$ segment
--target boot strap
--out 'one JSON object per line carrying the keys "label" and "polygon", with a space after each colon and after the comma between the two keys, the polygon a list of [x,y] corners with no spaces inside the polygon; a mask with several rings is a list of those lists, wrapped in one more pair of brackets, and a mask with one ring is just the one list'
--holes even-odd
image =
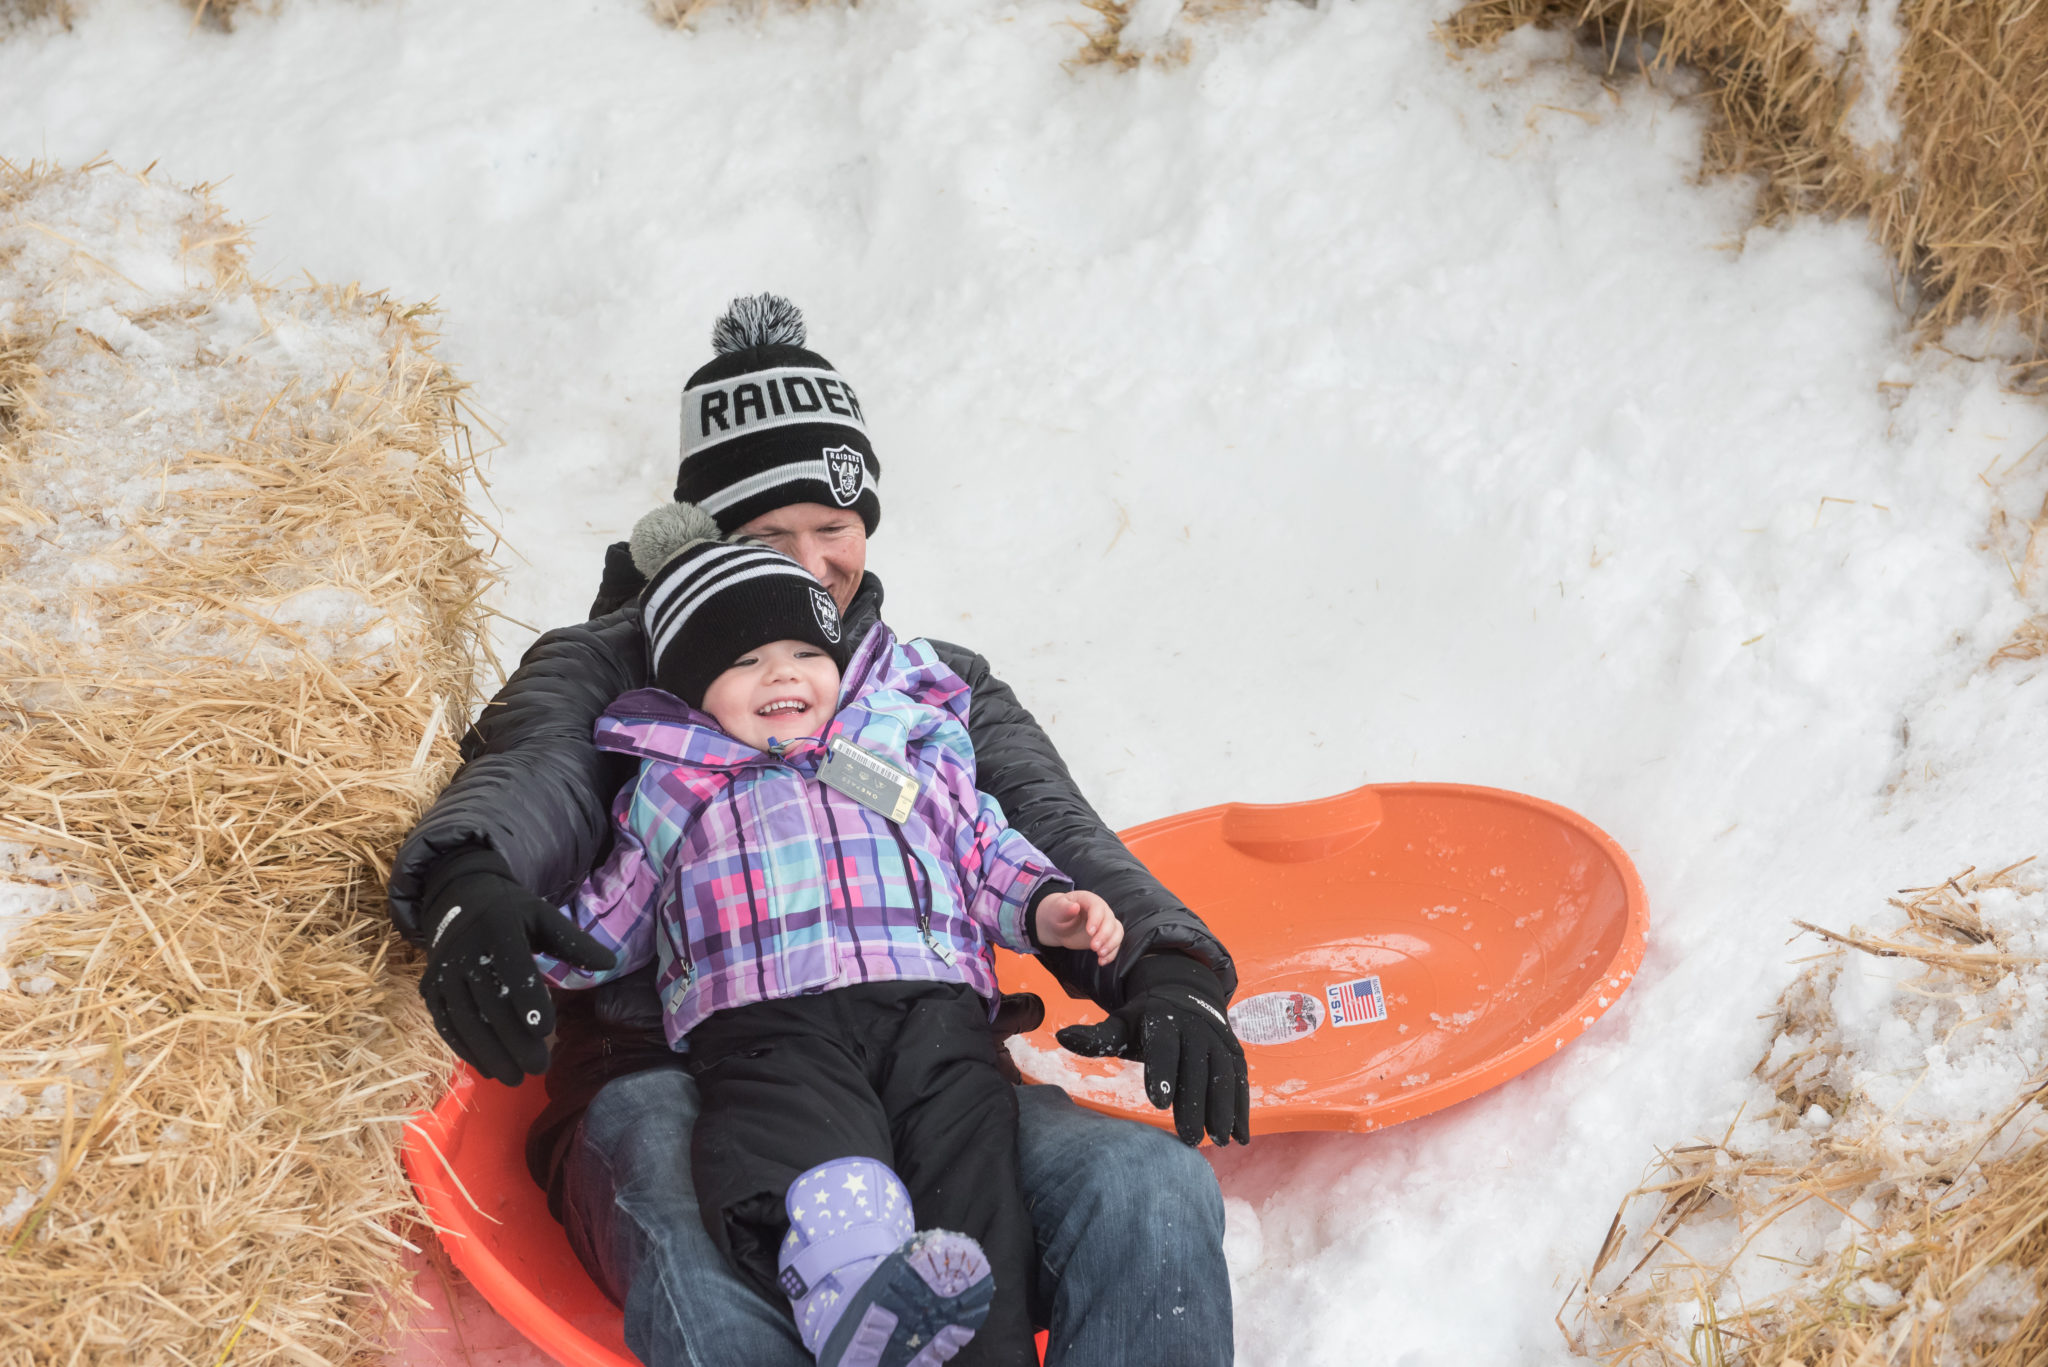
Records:
{"label": "boot strap", "polygon": [[798,1251],[783,1268],[778,1278],[778,1285],[791,1300],[801,1299],[821,1279],[842,1267],[863,1259],[887,1255],[902,1246],[903,1241],[894,1234],[888,1225],[880,1221],[868,1221],[811,1244]]}

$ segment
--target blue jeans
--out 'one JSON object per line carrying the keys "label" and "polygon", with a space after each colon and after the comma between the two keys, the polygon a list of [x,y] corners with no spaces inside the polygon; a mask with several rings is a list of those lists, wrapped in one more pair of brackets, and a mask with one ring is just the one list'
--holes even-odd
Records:
{"label": "blue jeans", "polygon": [[[1020,1168],[1037,1244],[1037,1299],[1051,1323],[1047,1367],[1225,1367],[1233,1358],[1231,1293],[1222,1250],[1224,1219],[1220,1192],[1207,1162],[1167,1133],[1081,1109],[1054,1086],[1019,1088]],[[564,1170],[564,1216],[570,1243],[599,1286],[624,1308],[627,1343],[647,1367],[812,1367],[785,1306],[766,1300],[725,1263],[702,1226],[690,1170],[690,1133],[700,1106],[695,1082],[679,1069],[654,1069],[615,1079],[601,1090],[579,1125]]]}

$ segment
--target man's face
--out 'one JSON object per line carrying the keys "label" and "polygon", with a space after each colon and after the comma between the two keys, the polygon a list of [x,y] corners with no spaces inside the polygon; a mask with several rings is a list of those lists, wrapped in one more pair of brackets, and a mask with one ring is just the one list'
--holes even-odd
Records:
{"label": "man's face", "polygon": [[866,528],[856,512],[803,502],[758,516],[737,531],[793,558],[825,587],[843,613],[848,609],[865,572]]}

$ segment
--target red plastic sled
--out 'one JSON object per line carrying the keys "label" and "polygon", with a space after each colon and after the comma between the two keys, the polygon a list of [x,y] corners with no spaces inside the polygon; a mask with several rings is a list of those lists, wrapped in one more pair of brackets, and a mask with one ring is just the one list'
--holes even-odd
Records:
{"label": "red plastic sled", "polygon": [[[1508,791],[1452,784],[1372,785],[1320,801],[1278,805],[1229,804],[1158,820],[1122,833],[1130,848],[1233,948],[1241,978],[1230,1019],[1247,1048],[1256,1134],[1296,1130],[1373,1130],[1420,1116],[1475,1095],[1552,1056],[1615,1002],[1635,975],[1645,945],[1648,908],[1640,879],[1621,847],[1591,823],[1562,807]],[[1004,958],[1004,987],[1041,993],[1049,1007],[1044,1027],[1011,1043],[1021,1071],[1033,1081],[1058,1083],[1085,1106],[1165,1127],[1172,1120],[1143,1099],[1139,1064],[1079,1058],[1058,1048],[1054,1030],[1101,1016],[1094,1004],[1071,999],[1032,959]]]}
{"label": "red plastic sled", "polygon": [[[1604,833],[1564,808],[1513,793],[1454,784],[1377,785],[1320,801],[1276,806],[1228,805],[1159,820],[1123,833],[1132,849],[1219,932],[1237,955],[1241,986],[1232,1012],[1251,1066],[1255,1134],[1304,1129],[1376,1129],[1453,1104],[1547,1059],[1619,998],[1642,958],[1647,917],[1643,888],[1627,856]],[[540,1078],[507,1089],[460,1067],[448,1095],[408,1124],[403,1161],[455,1264],[510,1323],[568,1367],[637,1367],[623,1343],[621,1314],[588,1279],[524,1167],[523,1136],[545,1102]],[[1039,991],[1049,1006],[1045,1027],[1012,1045],[1026,1076],[1063,1085],[1083,1104],[1161,1126],[1171,1122],[1141,1097],[1136,1064],[1080,1059],[1056,1049],[1053,1029],[1101,1016],[1091,1004],[1073,1001],[1032,961],[1002,956],[1005,987]]]}

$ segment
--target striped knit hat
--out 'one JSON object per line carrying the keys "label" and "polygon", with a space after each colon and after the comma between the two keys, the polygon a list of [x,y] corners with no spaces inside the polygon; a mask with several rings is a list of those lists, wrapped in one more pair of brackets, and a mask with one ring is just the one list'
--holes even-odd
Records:
{"label": "striped knit hat", "polygon": [[786,298],[764,294],[734,299],[711,333],[717,357],[691,376],[682,397],[681,456],[675,499],[704,507],[726,535],[760,515],[795,504],[810,503],[856,511],[870,535],[879,524],[879,464],[869,440],[860,404],[853,390],[822,356],[804,349],[806,329],[801,313]]}
{"label": "striped knit hat", "polygon": [[675,503],[657,509],[637,522],[629,541],[635,564],[649,579],[643,602],[643,621],[656,685],[697,707],[710,683],[747,652],[778,640],[800,640],[820,647],[844,671],[850,652],[835,603],[819,582],[788,556],[753,542],[722,542],[713,516],[694,504]]}

